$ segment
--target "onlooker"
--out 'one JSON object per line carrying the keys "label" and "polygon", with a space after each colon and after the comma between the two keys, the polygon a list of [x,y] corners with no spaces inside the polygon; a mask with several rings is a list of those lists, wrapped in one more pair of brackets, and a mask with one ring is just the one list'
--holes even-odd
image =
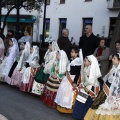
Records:
{"label": "onlooker", "polygon": [[109,56],[109,60],[112,60],[112,55],[115,54],[120,53],[120,41],[116,41],[115,44],[115,48],[111,55]]}
{"label": "onlooker", "polygon": [[64,50],[66,53],[68,57],[69,58],[70,58],[70,54],[72,46],[72,45],[68,37],[69,35],[69,30],[66,28],[64,28],[62,32],[62,37],[59,38],[57,42],[60,49],[60,50]]}
{"label": "onlooker", "polygon": [[81,50],[82,49],[83,52],[83,56],[84,58],[89,55],[93,54],[95,50],[98,46],[99,42],[98,38],[92,33],[92,26],[90,25],[86,25],[85,30],[85,36],[84,34],[81,38],[80,36],[79,46]]}
{"label": "onlooker", "polygon": [[18,40],[18,43],[28,42],[29,41],[31,45],[32,43],[32,36],[31,38],[29,30],[25,30],[24,35],[21,39]]}
{"label": "onlooker", "polygon": [[12,30],[8,30],[8,32],[4,40],[5,50],[5,54],[6,56],[8,51],[9,45],[9,39],[10,39],[14,37],[14,31]]}
{"label": "onlooker", "polygon": [[5,34],[4,36],[3,31],[0,27],[0,39],[1,37],[4,42]]}
{"label": "onlooker", "polygon": [[110,52],[108,47],[106,47],[106,43],[105,39],[101,39],[100,42],[100,44],[98,48],[97,47],[94,53],[94,55],[97,59],[100,65],[101,73],[103,78],[108,72],[109,64],[109,58]]}

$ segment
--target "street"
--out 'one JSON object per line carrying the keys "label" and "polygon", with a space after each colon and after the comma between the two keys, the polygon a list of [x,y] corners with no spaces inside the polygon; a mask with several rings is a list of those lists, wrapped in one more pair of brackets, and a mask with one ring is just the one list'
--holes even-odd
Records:
{"label": "street", "polygon": [[0,81],[0,114],[4,115],[8,120],[73,120],[71,115],[63,114],[59,113],[56,109],[53,109],[47,106],[43,103],[42,102],[39,97],[33,96],[28,93],[24,93],[20,91],[19,90],[19,89],[13,86],[10,86],[5,83],[1,83]]}

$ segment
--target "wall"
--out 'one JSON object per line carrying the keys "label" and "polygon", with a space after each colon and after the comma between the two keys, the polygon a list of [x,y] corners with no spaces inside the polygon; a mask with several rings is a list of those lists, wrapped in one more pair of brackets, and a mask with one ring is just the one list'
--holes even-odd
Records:
{"label": "wall", "polygon": [[[109,30],[110,18],[111,17],[117,17],[119,12],[118,10],[116,11],[113,10],[113,11],[107,9],[107,1],[105,0],[92,0],[92,2],[85,2],[85,0],[74,0],[74,3],[73,0],[66,0],[66,3],[64,4],[59,4],[60,2],[60,0],[51,0],[50,6],[49,4],[47,7],[47,9],[46,18],[50,18],[50,36],[52,36],[55,40],[58,39],[59,27],[59,18],[67,18],[67,27],[70,31],[70,33],[69,38],[74,37],[74,38],[77,44],[79,40],[79,38],[82,34],[83,25],[83,21],[82,18],[94,17],[93,18],[93,32],[95,35],[99,34],[102,36],[108,37]],[[41,13],[40,24],[40,34],[42,34],[43,17],[43,13]],[[102,34],[102,31],[104,25],[105,27],[105,34]]]}

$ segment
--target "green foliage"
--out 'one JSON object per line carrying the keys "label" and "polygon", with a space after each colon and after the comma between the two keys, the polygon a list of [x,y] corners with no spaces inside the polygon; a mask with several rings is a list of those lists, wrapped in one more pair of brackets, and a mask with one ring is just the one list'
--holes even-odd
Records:
{"label": "green foliage", "polygon": [[11,7],[16,6],[19,4],[19,8],[24,8],[24,9],[29,11],[34,10],[42,11],[41,8],[41,7],[43,4],[43,0],[0,0],[1,4],[1,8],[5,7],[6,8],[10,9]]}

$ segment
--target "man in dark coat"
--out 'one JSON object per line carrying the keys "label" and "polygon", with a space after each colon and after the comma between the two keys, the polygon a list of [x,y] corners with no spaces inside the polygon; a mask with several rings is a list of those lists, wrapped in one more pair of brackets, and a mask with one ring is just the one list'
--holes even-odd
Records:
{"label": "man in dark coat", "polygon": [[72,45],[68,37],[69,33],[69,30],[65,28],[66,29],[63,29],[62,33],[62,37],[59,38],[57,42],[60,49],[60,50],[64,50],[66,53],[69,59],[70,59],[70,54],[72,46]]}
{"label": "man in dark coat", "polygon": [[97,47],[98,47],[99,43],[99,41],[97,37],[92,33],[92,26],[90,25],[86,25],[85,30],[85,36],[84,34],[81,38],[80,36],[79,47],[81,50],[82,48],[83,54],[83,56],[84,58],[89,55],[92,55]]}

